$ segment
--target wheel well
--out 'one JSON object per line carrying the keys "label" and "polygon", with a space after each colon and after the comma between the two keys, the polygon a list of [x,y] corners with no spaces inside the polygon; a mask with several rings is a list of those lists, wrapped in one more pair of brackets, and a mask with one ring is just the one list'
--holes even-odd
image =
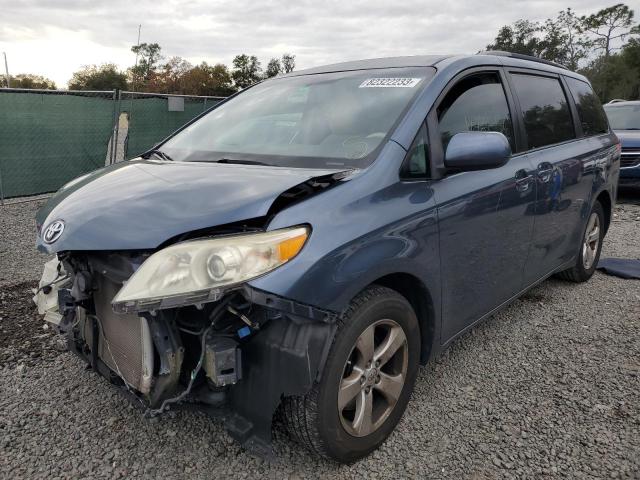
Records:
{"label": "wheel well", "polygon": [[611,198],[609,192],[605,190],[598,195],[596,199],[602,206],[604,211],[605,221],[605,234],[608,229],[610,224],[612,213],[612,203]]}
{"label": "wheel well", "polygon": [[412,275],[404,273],[395,273],[380,278],[373,283],[384,286],[396,291],[408,300],[414,310],[418,319],[421,333],[421,363],[425,364],[430,356],[433,346],[435,331],[435,318],[432,299],[427,289],[421,281],[416,277]]}

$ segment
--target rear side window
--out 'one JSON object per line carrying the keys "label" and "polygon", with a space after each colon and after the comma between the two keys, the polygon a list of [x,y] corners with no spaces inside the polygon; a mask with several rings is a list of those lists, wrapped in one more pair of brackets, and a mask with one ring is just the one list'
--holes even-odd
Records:
{"label": "rear side window", "polygon": [[512,74],[513,83],[520,103],[529,149],[533,149],[566,141],[575,138],[575,132],[566,96],[558,79],[524,74]]}
{"label": "rear side window", "polygon": [[451,89],[438,107],[439,129],[444,151],[452,137],[457,133],[472,131],[487,131],[503,133],[509,141],[512,149],[514,148],[512,121],[503,87],[497,73],[482,73],[464,78]]}
{"label": "rear side window", "polygon": [[585,136],[589,136],[596,135],[608,132],[608,124],[604,110],[598,98],[591,88],[587,83],[580,80],[569,77],[565,77],[576,106],[583,130]]}

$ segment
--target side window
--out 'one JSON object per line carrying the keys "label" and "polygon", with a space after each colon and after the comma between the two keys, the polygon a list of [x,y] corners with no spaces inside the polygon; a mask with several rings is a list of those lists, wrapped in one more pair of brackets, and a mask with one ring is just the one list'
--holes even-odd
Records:
{"label": "side window", "polygon": [[570,91],[576,105],[583,131],[585,136],[589,136],[596,135],[608,132],[608,122],[603,108],[598,98],[591,88],[587,83],[577,79],[569,77],[565,77]]}
{"label": "side window", "polygon": [[401,177],[405,179],[421,179],[429,177],[428,144],[427,132],[425,124],[423,123],[414,141],[401,169]]}
{"label": "side window", "polygon": [[469,76],[463,79],[452,88],[438,107],[439,130],[445,152],[450,139],[457,133],[471,131],[490,131],[503,133],[509,141],[511,148],[515,150],[512,122],[504,90],[498,73],[483,73]]}
{"label": "side window", "polygon": [[541,147],[566,141],[575,138],[575,132],[567,100],[559,80],[554,78],[523,74],[512,74],[513,83],[517,94],[522,112],[529,149]]}

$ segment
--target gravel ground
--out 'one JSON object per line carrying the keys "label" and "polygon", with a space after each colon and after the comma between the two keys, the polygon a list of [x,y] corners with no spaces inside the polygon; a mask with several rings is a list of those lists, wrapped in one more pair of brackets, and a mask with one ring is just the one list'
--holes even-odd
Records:
{"label": "gravel ground", "polygon": [[35,250],[35,215],[38,209],[45,203],[47,199],[41,199],[30,201],[24,201],[8,200],[4,206],[0,205],[0,289],[5,285],[12,285],[26,281],[39,280],[42,273],[42,266],[48,257]]}
{"label": "gravel ground", "polygon": [[[242,478],[392,477],[467,478],[559,477],[580,478],[640,478],[640,281],[618,279],[597,273],[588,284],[577,285],[549,279],[456,342],[449,350],[421,370],[413,397],[400,425],[379,451],[352,466],[341,466],[315,458],[291,441],[278,423],[274,429],[276,461],[269,463],[244,453],[218,423],[198,413],[172,412],[158,419],[147,420],[110,386],[68,353],[61,353],[51,330],[47,331],[29,303],[30,289],[39,277],[44,258],[34,252],[32,220],[38,201],[0,208],[0,478],[83,478],[178,477],[211,478],[226,475]],[[623,196],[605,243],[603,256],[640,258],[640,195]]]}

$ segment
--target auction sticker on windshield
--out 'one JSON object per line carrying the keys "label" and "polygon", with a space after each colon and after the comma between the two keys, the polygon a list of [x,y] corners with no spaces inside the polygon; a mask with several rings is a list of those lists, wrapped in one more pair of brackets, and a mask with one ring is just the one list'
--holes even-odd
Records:
{"label": "auction sticker on windshield", "polygon": [[416,86],[420,82],[421,78],[369,78],[362,82],[359,86],[359,88],[392,88],[396,87],[411,88]]}

